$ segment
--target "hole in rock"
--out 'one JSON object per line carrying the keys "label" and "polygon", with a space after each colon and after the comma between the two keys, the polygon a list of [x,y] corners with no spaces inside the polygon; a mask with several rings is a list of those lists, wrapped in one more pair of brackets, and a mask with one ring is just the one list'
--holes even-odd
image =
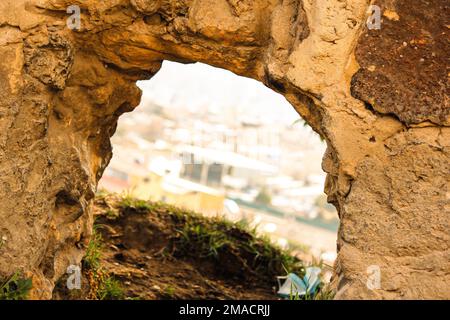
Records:
{"label": "hole in rock", "polygon": [[327,203],[324,190],[325,174],[320,167],[326,144],[301,118],[285,98],[255,80],[240,77],[230,72],[198,63],[186,65],[165,61],[162,68],[151,80],[138,83],[143,92],[142,104],[132,112],[121,116],[117,131],[112,139],[114,156],[99,185],[99,190],[130,194],[144,200],[161,201],[198,212],[208,216],[221,215],[233,221],[245,221],[283,247],[291,248],[304,260],[321,259],[331,266],[336,254],[336,241],[338,225],[338,218],[334,207]]}

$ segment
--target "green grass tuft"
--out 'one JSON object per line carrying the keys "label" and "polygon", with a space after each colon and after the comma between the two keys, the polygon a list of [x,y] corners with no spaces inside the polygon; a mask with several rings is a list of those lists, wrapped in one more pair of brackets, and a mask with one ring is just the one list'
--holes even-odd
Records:
{"label": "green grass tuft", "polygon": [[30,291],[32,287],[32,279],[23,278],[19,272],[17,272],[13,275],[2,284],[0,286],[0,300],[26,300]]}
{"label": "green grass tuft", "polygon": [[119,206],[123,209],[133,209],[139,211],[148,211],[152,209],[152,205],[150,202],[143,200],[136,199],[130,196],[124,196],[119,203]]}
{"label": "green grass tuft", "polygon": [[186,223],[182,229],[178,231],[181,236],[179,244],[183,248],[187,250],[193,246],[195,246],[197,251],[201,257],[207,257],[212,256],[217,257],[219,253],[219,250],[227,245],[231,245],[232,241],[228,238],[226,234],[222,232],[209,227],[205,225],[192,223]]}
{"label": "green grass tuft", "polygon": [[94,225],[93,234],[88,246],[85,256],[83,259],[83,265],[86,269],[88,274],[90,289],[89,297],[92,299],[103,300],[117,300],[126,298],[123,290],[119,282],[112,277],[107,271],[102,268],[101,261],[103,242],[100,232],[98,231],[99,225]]}
{"label": "green grass tuft", "polygon": [[99,287],[97,293],[98,299],[101,300],[120,300],[125,299],[125,295],[123,290],[119,282],[111,276],[107,276],[102,282]]}
{"label": "green grass tuft", "polygon": [[211,257],[215,258],[219,258],[220,253],[226,250],[229,252],[239,252],[241,256],[249,257],[253,257],[253,261],[247,261],[250,268],[257,272],[261,272],[267,274],[277,274],[285,270],[289,272],[295,272],[300,275],[304,274],[303,264],[287,250],[283,250],[272,243],[268,237],[258,235],[255,228],[250,228],[245,221],[236,223],[228,221],[222,217],[212,218],[207,218],[195,213],[184,211],[170,206],[166,206],[166,210],[173,216],[180,228],[176,230],[177,234],[176,247],[179,252],[203,258]]}
{"label": "green grass tuft", "polygon": [[98,225],[94,225],[93,230],[93,232],[91,240],[88,245],[85,256],[83,259],[83,264],[86,268],[94,270],[98,269],[100,266],[101,252],[103,244],[101,235],[98,231]]}

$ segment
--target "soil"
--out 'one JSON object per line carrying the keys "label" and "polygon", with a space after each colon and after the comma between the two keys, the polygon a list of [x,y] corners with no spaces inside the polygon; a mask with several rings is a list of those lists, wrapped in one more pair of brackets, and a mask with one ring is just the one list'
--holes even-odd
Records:
{"label": "soil", "polygon": [[[100,264],[109,274],[119,281],[126,297],[149,300],[168,299],[184,299],[271,300],[278,299],[276,295],[276,276],[285,274],[281,260],[277,259],[279,249],[271,248],[273,260],[264,258],[264,242],[258,240],[253,234],[242,229],[188,213],[172,212],[179,209],[157,204],[150,210],[128,207],[124,208],[119,205],[119,199],[109,196],[96,201],[95,206],[96,225],[103,242],[101,251]],[[181,231],[190,220],[201,226],[209,225],[208,228],[220,229],[238,245],[227,244],[219,248],[217,256],[204,254],[204,248],[199,248],[201,241],[193,241],[183,244]],[[81,295],[75,296],[65,289],[66,278],[61,279],[53,294],[54,299],[89,299],[89,281],[84,280],[90,276],[88,270],[82,270],[85,276],[83,282],[84,289]],[[243,250],[248,247],[259,248],[256,253],[251,250]]]}

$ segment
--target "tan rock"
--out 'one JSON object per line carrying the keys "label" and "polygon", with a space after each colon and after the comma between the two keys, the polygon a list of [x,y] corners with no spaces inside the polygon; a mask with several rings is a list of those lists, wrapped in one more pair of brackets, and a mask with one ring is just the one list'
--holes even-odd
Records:
{"label": "tan rock", "polygon": [[[0,277],[20,270],[32,276],[35,283],[32,298],[50,298],[52,287],[70,264],[78,264],[90,237],[92,224],[91,203],[99,180],[111,157],[110,137],[114,134],[118,117],[138,105],[141,93],[135,84],[137,80],[149,79],[158,71],[163,60],[186,62],[200,61],[258,80],[285,96],[299,113],[327,141],[328,149],[322,162],[327,174],[326,193],[338,209],[341,220],[338,243],[339,254],[333,279],[338,298],[450,298],[450,256],[449,248],[450,122],[446,64],[448,31],[445,14],[439,10],[446,0],[437,0],[423,9],[421,3],[404,0],[379,0],[374,3],[385,9],[387,1],[401,19],[385,19],[380,31],[366,31],[365,22],[369,1],[311,0],[166,0],[156,1],[134,0],[76,1],[70,0],[2,0],[0,4],[0,223],[0,239],[7,239],[0,248]],[[79,4],[82,13],[80,30],[70,30],[67,26],[67,7]],[[367,286],[372,276],[371,270],[380,270],[380,287]],[[417,46],[402,46],[402,60],[394,49],[417,38]],[[420,19],[424,13],[429,19]]]}

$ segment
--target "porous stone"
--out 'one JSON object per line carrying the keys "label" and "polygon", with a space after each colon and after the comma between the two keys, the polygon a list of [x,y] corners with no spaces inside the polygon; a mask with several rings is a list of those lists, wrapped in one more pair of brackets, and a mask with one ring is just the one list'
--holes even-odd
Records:
{"label": "porous stone", "polygon": [[[139,104],[141,93],[135,81],[152,78],[165,59],[184,63],[203,62],[257,80],[285,96],[302,117],[326,140],[328,148],[323,160],[323,168],[328,173],[325,189],[330,201],[337,207],[341,221],[338,239],[338,256],[332,281],[338,299],[450,298],[449,214],[450,210],[450,140],[448,94],[448,25],[444,17],[449,8],[446,1],[375,0],[382,10],[381,30],[366,29],[370,0],[155,0],[1,0],[0,7],[0,219],[0,264],[0,276],[8,276],[19,269],[33,278],[32,299],[51,298],[54,285],[70,264],[79,264],[91,235],[92,221],[91,207],[97,183],[112,157],[110,140],[121,114],[131,111]],[[81,13],[81,28],[72,30],[66,25],[68,6],[78,5]],[[380,270],[381,286],[367,285],[372,279],[371,270]]]}

